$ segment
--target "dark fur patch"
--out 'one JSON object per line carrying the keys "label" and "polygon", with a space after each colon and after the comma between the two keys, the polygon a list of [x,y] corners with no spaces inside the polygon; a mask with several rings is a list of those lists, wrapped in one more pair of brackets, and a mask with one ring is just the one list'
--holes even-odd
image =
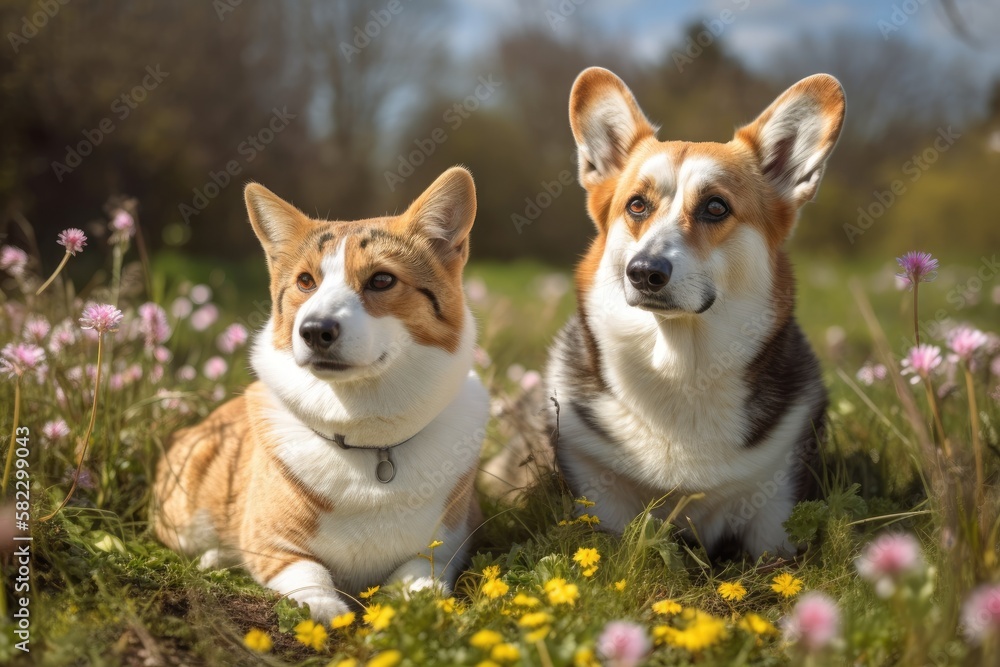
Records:
{"label": "dark fur patch", "polygon": [[319,251],[323,252],[325,244],[333,240],[334,236],[332,233],[326,232],[319,237],[318,246]]}
{"label": "dark fur patch", "polygon": [[285,293],[287,289],[287,286],[280,289],[275,305],[279,315],[283,315],[283,298]]}
{"label": "dark fur patch", "polygon": [[[574,396],[566,406],[575,411],[585,425],[610,442],[615,440],[600,423],[590,405],[594,404],[600,394],[607,390],[600,366],[590,351],[596,344],[592,339],[588,345],[589,330],[583,326],[581,319],[578,315],[573,315],[558,334],[550,355],[559,358],[574,387]],[[556,396],[556,401],[567,401],[570,397]]]}
{"label": "dark fur patch", "polygon": [[441,320],[445,319],[443,315],[437,298],[433,291],[428,288],[418,288],[418,291],[429,299],[434,309],[436,317]]}

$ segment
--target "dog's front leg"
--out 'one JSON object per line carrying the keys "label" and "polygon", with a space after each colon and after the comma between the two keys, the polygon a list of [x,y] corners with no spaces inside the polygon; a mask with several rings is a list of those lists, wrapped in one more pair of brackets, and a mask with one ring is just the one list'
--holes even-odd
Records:
{"label": "dog's front leg", "polygon": [[[431,551],[418,555],[404,563],[393,572],[387,583],[402,582],[406,593],[433,588],[448,596],[464,562],[464,547],[460,546],[465,536],[455,534],[448,536],[449,540],[433,550],[433,571],[431,561],[428,557]],[[449,547],[448,541],[453,542],[454,546]]]}
{"label": "dog's front leg", "polygon": [[348,612],[350,608],[335,588],[332,576],[327,568],[315,561],[298,558],[265,581],[265,585],[281,594],[290,598],[301,604],[308,604],[312,618],[325,624],[329,623],[332,618]]}

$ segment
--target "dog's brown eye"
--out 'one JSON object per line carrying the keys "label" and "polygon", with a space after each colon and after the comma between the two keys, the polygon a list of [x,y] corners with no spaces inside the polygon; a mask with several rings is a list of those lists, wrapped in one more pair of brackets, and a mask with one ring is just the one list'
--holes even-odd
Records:
{"label": "dog's brown eye", "polygon": [[380,272],[373,275],[368,282],[368,287],[373,290],[378,291],[386,290],[392,287],[396,282],[396,277],[391,274],[383,272]]}
{"label": "dog's brown eye", "polygon": [[725,202],[719,197],[712,197],[706,202],[704,210],[707,218],[714,220],[720,220],[730,213],[729,208]]}
{"label": "dog's brown eye", "polygon": [[316,283],[313,277],[308,273],[301,273],[297,279],[297,285],[299,289],[305,292],[311,291],[316,288]]}
{"label": "dog's brown eye", "polygon": [[647,205],[643,199],[637,196],[632,198],[628,203],[627,207],[629,212],[633,215],[637,216],[645,214],[647,211]]}

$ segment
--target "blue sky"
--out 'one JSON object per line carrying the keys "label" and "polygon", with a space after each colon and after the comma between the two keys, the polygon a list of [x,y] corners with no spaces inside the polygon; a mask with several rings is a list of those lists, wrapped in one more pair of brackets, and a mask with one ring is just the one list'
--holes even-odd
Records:
{"label": "blue sky", "polygon": [[726,28],[722,38],[728,47],[753,66],[766,67],[775,54],[798,42],[803,35],[822,36],[831,32],[846,29],[881,36],[880,20],[890,26],[895,6],[900,8],[895,17],[905,17],[898,29],[888,34],[887,40],[907,40],[950,57],[967,58],[982,82],[1000,77],[1000,4],[995,0],[955,0],[957,8],[971,30],[988,46],[975,50],[959,40],[949,28],[938,0],[711,0],[700,2],[692,0],[550,0],[513,2],[509,0],[456,0],[462,28],[451,32],[452,48],[459,54],[471,54],[488,44],[497,27],[518,22],[529,16],[546,23],[546,11],[559,12],[560,7],[576,7],[553,31],[565,37],[579,34],[572,22],[580,22],[611,35],[629,37],[619,42],[630,47],[636,59],[650,61],[662,58],[666,49],[678,43],[683,27],[693,21],[719,17],[726,9],[732,12],[732,21]]}

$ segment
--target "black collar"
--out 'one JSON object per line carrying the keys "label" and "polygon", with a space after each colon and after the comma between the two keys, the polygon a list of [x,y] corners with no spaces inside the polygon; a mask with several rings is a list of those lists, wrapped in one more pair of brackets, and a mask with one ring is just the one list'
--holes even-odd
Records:
{"label": "black collar", "polygon": [[376,465],[376,479],[382,483],[388,483],[392,481],[396,474],[394,461],[392,461],[391,450],[410,441],[416,437],[418,433],[402,441],[392,445],[370,447],[352,446],[347,444],[345,440],[345,436],[341,434],[335,434],[331,437],[325,435],[314,429],[310,429],[318,436],[328,441],[335,443],[343,450],[378,450],[378,461]]}

